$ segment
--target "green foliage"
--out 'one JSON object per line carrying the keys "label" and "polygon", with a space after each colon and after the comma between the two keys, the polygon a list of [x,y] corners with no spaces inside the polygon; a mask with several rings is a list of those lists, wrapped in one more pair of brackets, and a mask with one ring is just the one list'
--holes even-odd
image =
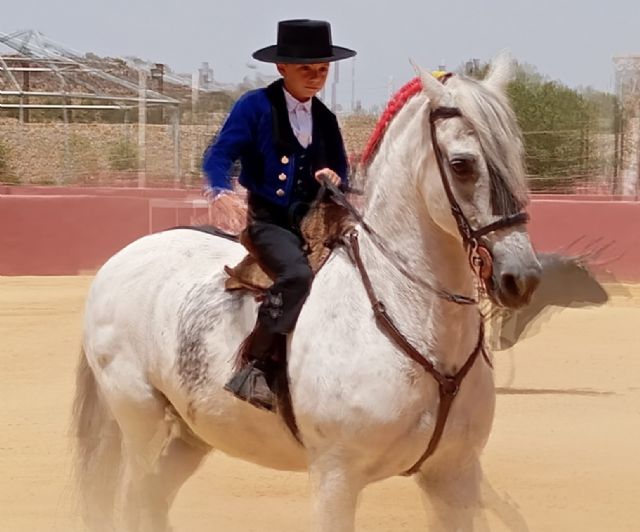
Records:
{"label": "green foliage", "polygon": [[87,181],[94,177],[99,168],[98,152],[91,143],[88,137],[80,135],[76,133],[71,133],[68,139],[65,161],[66,173],[70,176],[77,180],[83,181]]}
{"label": "green foliage", "polygon": [[0,183],[18,183],[19,179],[14,173],[12,169],[10,161],[11,155],[9,147],[0,140]]}
{"label": "green foliage", "polygon": [[9,165],[8,161],[9,155],[9,150],[1,140],[0,143],[0,176],[4,176],[9,170]]}
{"label": "green foliage", "polygon": [[119,171],[128,170],[134,170],[138,168],[138,153],[137,146],[132,142],[127,139],[123,139],[112,145],[109,151],[108,157],[110,169]]}
{"label": "green foliage", "polygon": [[543,177],[563,177],[575,174],[584,174],[589,163],[588,158],[589,131],[595,128],[595,118],[585,99],[576,92],[556,82],[532,82],[525,77],[518,77],[510,86],[508,91],[521,128],[525,134],[525,142],[527,166],[529,173]]}

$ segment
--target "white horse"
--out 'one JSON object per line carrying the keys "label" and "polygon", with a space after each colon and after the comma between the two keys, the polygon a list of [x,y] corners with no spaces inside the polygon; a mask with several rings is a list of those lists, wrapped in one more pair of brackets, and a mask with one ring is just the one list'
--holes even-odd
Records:
{"label": "white horse", "polygon": [[[410,357],[376,321],[362,278],[345,248],[338,248],[317,277],[289,342],[288,371],[292,403],[302,442],[298,443],[280,417],[240,402],[222,388],[231,375],[234,355],[255,321],[258,304],[248,295],[225,292],[223,266],[236,264],[246,252],[239,244],[198,231],[178,229],[143,237],[114,255],[97,273],[86,302],[83,347],[78,373],[74,416],[78,445],[78,470],[87,523],[93,530],[169,530],[168,511],[178,490],[212,449],[271,468],[309,472],[315,501],[314,524],[320,532],[353,532],[357,499],[362,489],[370,483],[406,472],[421,458],[434,432],[440,399],[437,381]],[[484,83],[454,76],[445,85],[421,71],[422,89],[413,94],[390,122],[368,169],[365,210],[371,234],[359,228],[360,254],[376,294],[403,335],[442,374],[454,375],[476,347],[482,318],[476,306],[454,304],[426,287],[430,285],[474,297],[477,282],[450,206],[443,178],[472,228],[486,227],[517,211],[527,200],[519,132],[503,91],[510,77],[511,63],[498,60]],[[434,530],[470,529],[479,503],[480,454],[492,426],[495,394],[491,367],[482,357],[475,358],[454,402],[436,451],[413,474],[429,502],[428,519]],[[482,237],[494,261],[488,292],[493,299],[513,308],[524,304],[537,284],[540,268],[521,220],[503,225]],[[433,115],[432,110],[456,106],[461,114]],[[439,147],[441,170],[433,147]]]}

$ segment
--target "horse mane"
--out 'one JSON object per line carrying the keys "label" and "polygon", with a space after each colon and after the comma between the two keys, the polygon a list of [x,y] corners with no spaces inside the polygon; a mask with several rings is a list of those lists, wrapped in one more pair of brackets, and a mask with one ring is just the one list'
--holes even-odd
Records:
{"label": "horse mane", "polygon": [[[495,214],[516,214],[527,204],[527,191],[523,158],[523,147],[522,136],[513,112],[503,97],[492,92],[480,82],[464,76],[457,75],[447,84],[463,114],[464,118],[470,122],[476,133],[483,151],[489,174],[491,187],[492,209]],[[393,95],[379,119],[367,143],[360,160],[361,167],[365,172],[375,156],[389,125],[410,99],[422,90],[421,78],[417,77],[410,80]]]}
{"label": "horse mane", "polygon": [[516,117],[507,100],[507,96],[492,91],[479,81],[463,76],[455,76],[448,86],[465,119],[472,125],[481,146],[490,177],[492,209],[495,215],[514,214],[522,210],[528,201],[528,196],[524,163],[524,145]]}
{"label": "horse mane", "polygon": [[367,143],[360,160],[362,167],[366,168],[372,160],[392,119],[396,116],[410,98],[419,93],[422,89],[422,84],[420,79],[417,77],[411,80],[399,89],[389,101],[385,109],[379,119]]}

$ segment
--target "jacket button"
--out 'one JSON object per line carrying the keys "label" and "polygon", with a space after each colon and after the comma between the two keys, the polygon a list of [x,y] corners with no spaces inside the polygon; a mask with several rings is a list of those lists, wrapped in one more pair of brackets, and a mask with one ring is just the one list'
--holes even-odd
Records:
{"label": "jacket button", "polygon": [[280,181],[286,181],[287,177],[288,176],[284,173],[280,173],[278,177]]}
{"label": "jacket button", "polygon": [[280,197],[284,196],[285,193],[283,189],[277,189],[276,191],[276,195]]}
{"label": "jacket button", "polygon": [[282,155],[281,162],[283,164],[288,164],[289,160],[289,159],[285,154],[283,157]]}

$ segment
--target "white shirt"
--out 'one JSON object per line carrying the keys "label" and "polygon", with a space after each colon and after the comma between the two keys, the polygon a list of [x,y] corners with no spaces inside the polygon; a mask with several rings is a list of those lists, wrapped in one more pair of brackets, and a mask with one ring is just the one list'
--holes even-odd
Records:
{"label": "white shirt", "polygon": [[311,110],[312,102],[311,98],[305,102],[301,102],[294,97],[283,87],[288,113],[290,124],[294,134],[304,149],[312,142],[312,115]]}

